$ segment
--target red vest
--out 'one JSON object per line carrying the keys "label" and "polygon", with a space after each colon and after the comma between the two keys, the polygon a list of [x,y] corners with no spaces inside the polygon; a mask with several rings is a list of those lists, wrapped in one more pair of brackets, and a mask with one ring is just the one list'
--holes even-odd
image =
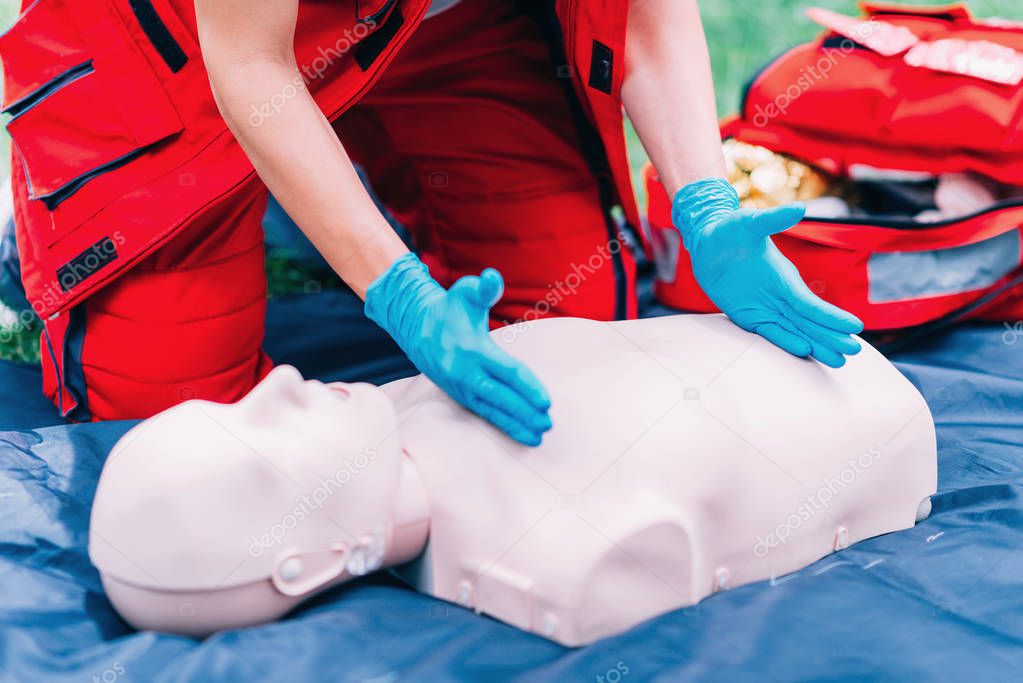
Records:
{"label": "red vest", "polygon": [[[23,1],[23,13],[14,27],[0,38],[5,80],[3,107],[11,116],[12,178],[22,274],[29,300],[43,318],[74,305],[173,237],[192,216],[227,197],[255,174],[253,168],[216,109],[199,49],[192,0]],[[296,58],[308,88],[331,121],[360,99],[418,25],[430,2],[423,0],[301,0],[296,35]],[[608,203],[620,203],[631,226],[640,225],[630,182],[622,122],[620,91],[624,74],[624,45],[628,0],[557,0],[550,25],[579,99],[582,123],[592,134],[582,136],[594,172],[605,181]],[[272,114],[272,101],[249,114],[252,121]],[[281,89],[281,104],[288,99],[287,89]]]}

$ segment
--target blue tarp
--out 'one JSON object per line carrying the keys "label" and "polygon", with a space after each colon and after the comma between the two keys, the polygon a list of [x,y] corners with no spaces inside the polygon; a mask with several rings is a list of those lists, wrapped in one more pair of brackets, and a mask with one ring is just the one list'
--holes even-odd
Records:
{"label": "blue tarp", "polygon": [[[1023,342],[998,326],[971,326],[951,331],[900,353],[893,359],[928,399],[939,429],[939,490],[931,518],[909,530],[866,541],[786,577],[717,594],[694,608],[677,611],[592,646],[571,650],[409,590],[381,575],[330,591],[274,625],[219,634],[203,641],[131,630],[112,612],[86,554],[89,507],[105,454],[130,423],[62,425],[45,403],[37,400],[38,371],[0,366],[0,473],[0,681],[75,681],[513,680],[533,681],[748,680],[891,680],[1008,681],[1023,677],[1023,473]],[[270,302],[267,346],[276,361],[293,363],[311,377],[387,381],[411,370],[381,333],[363,320],[350,293],[326,291]]]}

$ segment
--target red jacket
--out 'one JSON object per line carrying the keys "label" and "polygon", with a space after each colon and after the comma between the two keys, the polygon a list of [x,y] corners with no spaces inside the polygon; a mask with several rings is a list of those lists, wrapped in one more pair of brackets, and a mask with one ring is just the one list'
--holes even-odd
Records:
{"label": "red jacket", "polygon": [[[228,196],[255,172],[216,108],[199,50],[193,0],[23,1],[23,13],[12,29],[0,38],[5,80],[3,108],[11,115],[12,177],[22,274],[29,300],[43,318],[72,306],[171,239],[190,217]],[[632,227],[640,225],[628,173],[620,94],[624,73],[624,46],[628,0],[560,0],[549,3],[522,3],[536,8],[554,49],[578,96],[583,145],[594,170],[604,181],[608,203],[619,203]],[[429,0],[301,0],[296,35],[296,57],[308,87],[327,117],[334,120],[361,97],[420,23]],[[269,114],[253,107],[252,119]]]}

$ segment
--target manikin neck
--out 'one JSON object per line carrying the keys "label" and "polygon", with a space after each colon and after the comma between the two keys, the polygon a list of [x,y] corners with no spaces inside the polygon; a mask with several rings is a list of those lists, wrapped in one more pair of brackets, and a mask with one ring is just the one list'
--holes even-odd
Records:
{"label": "manikin neck", "polygon": [[401,472],[391,538],[382,563],[386,567],[405,563],[419,556],[425,548],[429,534],[430,520],[429,506],[425,488],[418,469],[407,452],[403,450]]}

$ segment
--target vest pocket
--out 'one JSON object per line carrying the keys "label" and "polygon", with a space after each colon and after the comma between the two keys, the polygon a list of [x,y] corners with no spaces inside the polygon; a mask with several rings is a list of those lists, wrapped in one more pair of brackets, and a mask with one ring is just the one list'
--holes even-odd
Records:
{"label": "vest pocket", "polygon": [[23,96],[4,107],[2,111],[13,119],[18,117],[54,93],[77,79],[95,72],[91,59],[70,68],[44,83],[34,90],[27,92]]}
{"label": "vest pocket", "polygon": [[[90,40],[83,40],[72,13],[62,0],[40,0],[29,8],[7,34],[0,36],[0,54],[4,55],[5,87],[3,111],[13,117],[8,125],[15,154],[14,162],[23,164],[30,199],[41,201],[51,211],[98,176],[125,165],[184,128],[182,122],[146,58],[109,4],[98,6],[90,29]],[[55,220],[50,245],[76,226]]]}
{"label": "vest pocket", "polygon": [[15,109],[31,101],[36,94],[71,70],[80,67],[89,60],[85,44],[67,8],[61,0],[38,0],[22,13],[12,28],[0,36],[0,53],[3,57],[3,72],[4,82],[2,106],[4,110]]}

